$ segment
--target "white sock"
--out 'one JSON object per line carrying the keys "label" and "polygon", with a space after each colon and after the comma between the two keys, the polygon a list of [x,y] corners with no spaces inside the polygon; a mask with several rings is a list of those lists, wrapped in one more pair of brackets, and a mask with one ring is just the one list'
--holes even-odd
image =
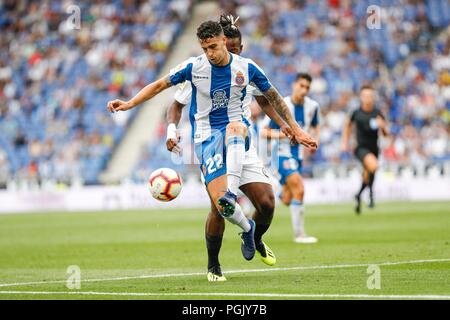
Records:
{"label": "white sock", "polygon": [[232,193],[237,194],[241,177],[242,169],[245,157],[245,142],[243,136],[229,136],[226,143],[226,147],[227,157],[226,161],[227,171],[227,182],[228,188]]}
{"label": "white sock", "polygon": [[250,224],[248,220],[245,216],[239,204],[237,203],[236,202],[234,214],[229,217],[225,217],[225,219],[234,224],[239,226],[244,232],[248,232],[251,228]]}
{"label": "white sock", "polygon": [[241,203],[242,210],[247,218],[251,218],[254,212],[255,212],[255,208],[252,203],[247,197],[243,197],[240,203]]}
{"label": "white sock", "polygon": [[295,237],[303,236],[305,235],[304,224],[304,207],[303,203],[297,200],[293,199],[291,202],[290,207],[291,217],[293,229]]}

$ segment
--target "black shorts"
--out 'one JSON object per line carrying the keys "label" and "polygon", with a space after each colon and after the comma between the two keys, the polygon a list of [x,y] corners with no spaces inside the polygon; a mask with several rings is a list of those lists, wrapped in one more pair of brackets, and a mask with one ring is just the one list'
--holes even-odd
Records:
{"label": "black shorts", "polygon": [[361,147],[357,147],[354,152],[355,156],[359,159],[362,164],[366,155],[370,153],[374,154],[377,159],[378,157],[379,152],[378,148],[373,148]]}

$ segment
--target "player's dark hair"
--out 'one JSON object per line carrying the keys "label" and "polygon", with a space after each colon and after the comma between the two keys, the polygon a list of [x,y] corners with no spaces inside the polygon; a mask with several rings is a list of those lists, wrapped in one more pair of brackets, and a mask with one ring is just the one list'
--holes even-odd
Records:
{"label": "player's dark hair", "polygon": [[372,85],[366,84],[364,86],[363,84],[360,88],[360,92],[366,89],[373,90],[375,89],[371,86]]}
{"label": "player's dark hair", "polygon": [[296,77],[296,81],[301,80],[299,79],[304,79],[311,83],[312,82],[312,78],[310,74],[306,73],[298,73]]}
{"label": "player's dark hair", "polygon": [[212,38],[219,36],[223,34],[223,30],[221,25],[217,22],[213,21],[206,21],[201,24],[197,29],[197,35],[198,39],[203,40],[209,39]]}
{"label": "player's dark hair", "polygon": [[239,29],[236,25],[237,20],[238,21],[239,17],[235,18],[231,14],[225,15],[227,14],[222,14],[220,17],[219,22],[223,30],[224,34],[227,38],[233,39],[238,38],[240,42],[241,40],[242,42],[242,37],[241,33]]}

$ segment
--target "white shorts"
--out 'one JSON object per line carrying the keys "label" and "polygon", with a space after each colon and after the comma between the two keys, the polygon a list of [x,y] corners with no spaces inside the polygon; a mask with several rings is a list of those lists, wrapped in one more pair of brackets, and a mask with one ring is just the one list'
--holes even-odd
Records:
{"label": "white shorts", "polygon": [[[272,185],[272,181],[270,173],[264,166],[262,162],[258,157],[256,149],[253,144],[250,144],[249,150],[245,154],[241,177],[239,185],[240,186],[250,183],[266,183]],[[205,182],[203,174],[200,174],[202,183],[206,183]]]}
{"label": "white shorts", "polygon": [[251,144],[248,151],[245,153],[245,157],[240,181],[239,186],[245,185],[245,184],[258,182],[263,183],[271,184],[271,180],[269,172],[264,166],[262,162],[259,158],[256,149],[253,144]]}

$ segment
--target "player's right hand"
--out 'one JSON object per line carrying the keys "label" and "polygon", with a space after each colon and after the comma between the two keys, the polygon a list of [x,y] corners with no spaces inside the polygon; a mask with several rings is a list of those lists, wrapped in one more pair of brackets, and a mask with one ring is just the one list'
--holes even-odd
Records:
{"label": "player's right hand", "polygon": [[348,143],[342,142],[341,145],[341,151],[344,152],[344,153],[349,151],[349,148]]}
{"label": "player's right hand", "polygon": [[107,105],[107,109],[112,113],[119,111],[125,111],[131,109],[132,107],[128,102],[117,99],[114,100],[110,101],[109,101]]}
{"label": "player's right hand", "polygon": [[180,138],[178,136],[178,139],[175,139],[171,138],[166,140],[166,146],[169,151],[178,154],[182,153],[181,152],[181,148],[178,143],[179,143]]}

